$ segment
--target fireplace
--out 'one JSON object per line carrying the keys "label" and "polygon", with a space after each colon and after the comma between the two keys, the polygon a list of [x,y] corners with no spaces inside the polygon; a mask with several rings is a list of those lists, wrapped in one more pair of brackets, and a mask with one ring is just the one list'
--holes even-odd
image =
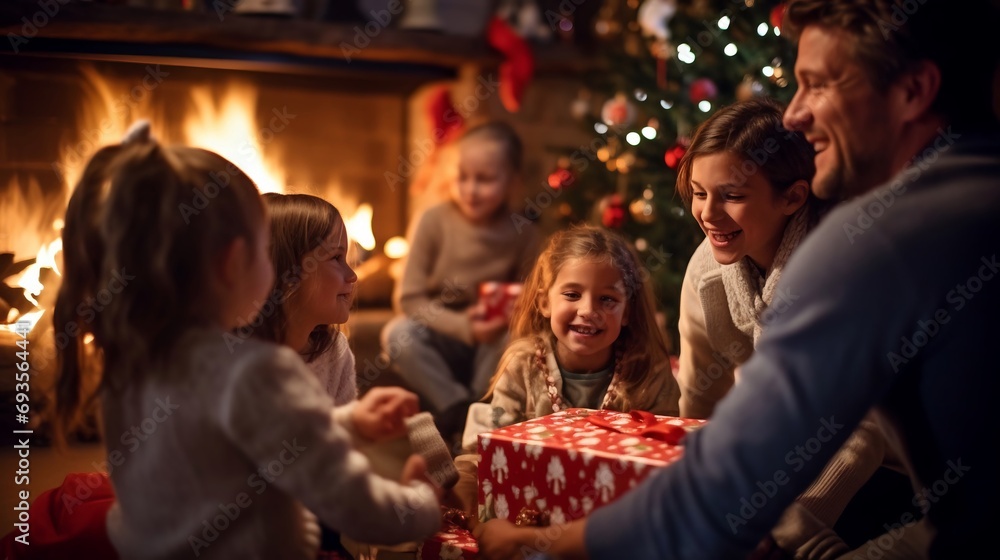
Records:
{"label": "fireplace", "polygon": [[[117,142],[135,119],[151,120],[153,134],[163,143],[184,143],[216,151],[248,173],[262,191],[297,192],[318,195],[336,205],[346,219],[359,273],[373,276],[359,295],[358,309],[379,309],[379,325],[390,306],[391,282],[385,281],[390,260],[381,253],[386,240],[406,233],[408,199],[406,185],[386,181],[386,170],[397,171],[401,156],[407,153],[408,109],[416,82],[404,78],[392,81],[318,71],[302,72],[165,64],[156,59],[130,61],[82,60],[64,57],[1,57],[0,68],[0,252],[8,254],[0,264],[8,273],[0,300],[0,344],[10,345],[15,338],[13,323],[26,320],[31,326],[33,404],[37,404],[52,384],[55,361],[51,320],[44,311],[51,308],[59,284],[60,230],[68,196],[89,157],[101,146]],[[377,348],[377,327],[375,340],[365,342],[369,354]],[[5,352],[0,361],[12,359],[13,352]]]}
{"label": "fireplace", "polygon": [[[518,115],[505,112],[494,89],[481,96],[483,84],[494,84],[498,58],[480,39],[384,29],[363,52],[345,62],[339,44],[356,39],[351,26],[228,16],[224,23],[186,13],[150,13],[118,7],[70,3],[17,54],[0,51],[0,255],[0,273],[11,273],[0,299],[18,300],[15,306],[0,304],[0,372],[13,368],[13,328],[4,324],[23,319],[32,323],[33,405],[51,384],[54,367],[55,334],[45,310],[51,308],[59,282],[60,228],[70,189],[90,155],[101,146],[119,141],[126,127],[140,117],[151,121],[153,133],[161,142],[190,144],[217,151],[241,167],[264,190],[311,193],[327,199],[342,211],[356,245],[360,281],[356,308],[346,326],[357,361],[359,388],[399,382],[379,356],[378,330],[392,315],[390,296],[405,243],[400,243],[414,213],[440,199],[447,187],[447,149],[432,157],[434,131],[427,113],[428,102],[441,87],[449,88],[455,107],[467,122],[495,116],[510,121],[525,140],[525,199],[541,190],[562,146],[591,140],[567,112],[551,108],[569,106],[580,90],[578,59],[557,48],[540,57],[535,80]],[[18,0],[0,5],[0,28],[18,33],[21,7],[34,8],[34,2]],[[0,410],[9,407],[13,375],[0,385]],[[435,170],[427,163],[433,159],[441,169]]]}

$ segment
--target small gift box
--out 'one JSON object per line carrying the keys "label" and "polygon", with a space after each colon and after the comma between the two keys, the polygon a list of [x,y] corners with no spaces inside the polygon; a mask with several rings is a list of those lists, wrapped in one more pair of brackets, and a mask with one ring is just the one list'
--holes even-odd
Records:
{"label": "small gift box", "polygon": [[407,543],[391,546],[376,546],[361,544],[343,537],[342,543],[355,560],[474,560],[478,558],[478,546],[471,532],[464,511],[441,505],[442,515],[442,527],[440,531],[421,543]]}
{"label": "small gift box", "polygon": [[473,560],[478,558],[478,546],[470,531],[453,526],[447,528],[422,543],[418,551],[418,558],[422,560]]}
{"label": "small gift box", "polygon": [[513,306],[522,289],[522,285],[518,283],[490,282],[485,282],[479,285],[479,301],[483,305],[484,313],[484,319],[488,320],[501,316],[509,317],[513,310]]}
{"label": "small gift box", "polygon": [[443,526],[442,530],[421,544],[418,551],[418,557],[422,560],[473,560],[478,558],[478,546],[469,529],[468,521],[464,512],[458,509],[442,506],[442,514]]}
{"label": "small gift box", "polygon": [[608,504],[638,484],[656,470],[677,460],[683,455],[683,435],[704,425],[704,420],[658,416],[642,412],[622,413],[605,410],[570,409],[496,430],[479,436],[479,514],[482,521],[497,518],[513,521],[526,515],[538,515],[553,524],[560,524],[586,516],[595,508]]}

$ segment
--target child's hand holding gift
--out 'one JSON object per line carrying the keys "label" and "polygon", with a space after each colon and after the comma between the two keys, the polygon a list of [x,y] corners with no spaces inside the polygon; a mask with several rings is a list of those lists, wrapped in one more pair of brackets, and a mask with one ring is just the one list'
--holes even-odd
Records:
{"label": "child's hand holding gift", "polygon": [[397,438],[406,435],[407,431],[405,420],[419,412],[419,401],[417,395],[398,387],[373,387],[356,404],[352,416],[356,428],[359,434],[373,441],[383,441]]}
{"label": "child's hand holding gift", "polygon": [[427,483],[433,491],[435,500],[440,502],[443,496],[445,491],[441,484],[433,479],[429,474],[426,459],[422,456],[418,454],[411,454],[402,470],[401,483],[405,485],[415,480]]}
{"label": "child's hand holding gift", "polygon": [[487,314],[486,305],[481,302],[470,307],[468,311],[473,339],[478,343],[490,343],[499,339],[506,331],[508,327],[509,319],[505,314],[493,315]]}

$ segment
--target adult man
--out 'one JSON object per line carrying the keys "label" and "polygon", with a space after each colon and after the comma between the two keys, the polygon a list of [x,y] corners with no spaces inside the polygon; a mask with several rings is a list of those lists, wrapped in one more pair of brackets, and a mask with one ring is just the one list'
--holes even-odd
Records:
{"label": "adult man", "polygon": [[[520,555],[523,547],[543,549],[561,557],[628,558],[742,558],[772,526],[783,510],[813,479],[866,412],[875,405],[890,441],[905,460],[917,484],[914,500],[936,532],[929,554],[936,558],[963,558],[991,547],[1000,499],[996,445],[1000,430],[987,416],[1000,386],[990,342],[1000,334],[996,315],[1000,305],[1000,136],[991,104],[996,51],[988,42],[987,22],[996,22],[986,2],[966,2],[959,8],[942,0],[792,0],[784,20],[800,41],[795,73],[800,87],[786,113],[785,126],[802,131],[817,150],[814,191],[822,197],[851,198],[830,214],[790,259],[779,287],[797,299],[768,324],[752,358],[743,365],[741,381],[718,406],[708,426],[688,439],[685,457],[620,500],[557,532],[515,530],[500,521],[480,526],[480,551],[486,559]],[[913,519],[901,511],[899,526]]]}

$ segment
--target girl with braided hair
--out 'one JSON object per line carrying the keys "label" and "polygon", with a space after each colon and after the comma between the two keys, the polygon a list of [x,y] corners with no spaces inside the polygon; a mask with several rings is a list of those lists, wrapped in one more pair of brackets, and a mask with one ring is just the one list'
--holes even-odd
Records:
{"label": "girl with braided hair", "polygon": [[573,407],[622,411],[643,410],[662,415],[679,416],[680,389],[671,371],[667,338],[655,321],[655,302],[649,283],[649,276],[623,238],[603,228],[580,225],[553,235],[526,281],[511,320],[511,342],[502,357],[485,402],[471,406],[463,443],[466,453],[455,459],[461,476],[453,495],[468,513],[476,513],[476,436],[481,433]]}

